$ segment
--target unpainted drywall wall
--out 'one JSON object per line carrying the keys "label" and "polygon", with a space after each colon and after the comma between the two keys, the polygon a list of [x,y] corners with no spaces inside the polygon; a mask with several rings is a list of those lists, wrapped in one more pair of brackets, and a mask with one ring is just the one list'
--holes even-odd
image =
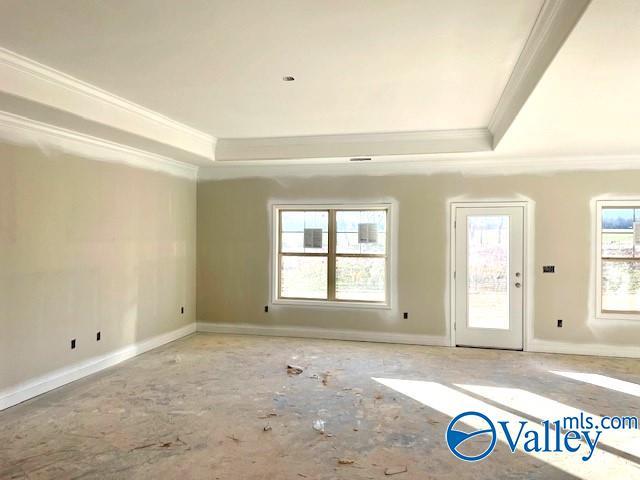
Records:
{"label": "unpainted drywall wall", "polygon": [[[448,304],[449,205],[452,200],[531,200],[531,263],[533,268],[525,281],[533,282],[529,307],[533,322],[532,329],[536,338],[565,342],[634,345],[640,344],[640,321],[595,321],[593,270],[595,233],[593,199],[602,196],[622,198],[640,194],[640,171],[612,172],[570,172],[545,175],[466,176],[459,174],[293,178],[251,178],[201,181],[198,185],[198,230],[197,317],[199,322],[236,323],[275,326],[295,326],[445,336]],[[270,300],[270,203],[335,202],[392,202],[396,204],[397,239],[396,250],[397,271],[393,310],[349,309],[272,305],[268,314],[263,311]],[[542,274],[542,265],[556,264],[556,274]],[[563,329],[556,328],[557,318],[565,320]],[[403,319],[401,312],[409,312],[409,319]]]}
{"label": "unpainted drywall wall", "polygon": [[[35,148],[0,144],[0,390],[43,374],[175,329],[193,322],[195,318],[195,283],[196,181],[122,165],[88,160],[59,153],[43,152]],[[70,350],[70,341],[75,337],[77,348]],[[101,342],[96,341],[96,331],[101,331]]]}

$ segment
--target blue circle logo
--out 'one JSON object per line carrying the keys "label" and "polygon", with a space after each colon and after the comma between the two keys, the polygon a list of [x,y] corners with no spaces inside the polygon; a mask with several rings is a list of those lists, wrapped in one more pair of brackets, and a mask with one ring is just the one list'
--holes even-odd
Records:
{"label": "blue circle logo", "polygon": [[[446,441],[451,452],[456,456],[462,460],[472,462],[481,460],[488,456],[493,450],[496,444],[497,437],[495,427],[491,420],[485,415],[481,413],[473,411],[469,411],[456,416],[449,424],[446,431]],[[469,455],[461,453],[461,450],[467,440],[483,435],[487,437],[487,445],[479,454],[475,453]],[[470,424],[464,419],[473,419],[475,424],[481,424],[483,426],[470,432],[463,431],[455,428],[459,422]],[[475,448],[477,446],[474,441]]]}

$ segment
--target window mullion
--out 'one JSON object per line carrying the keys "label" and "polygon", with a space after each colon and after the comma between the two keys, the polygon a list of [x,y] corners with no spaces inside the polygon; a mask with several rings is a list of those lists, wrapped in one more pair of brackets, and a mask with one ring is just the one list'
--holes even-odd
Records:
{"label": "window mullion", "polygon": [[[385,291],[384,301],[388,301],[388,294],[389,256],[387,250],[389,246],[389,214],[387,208],[364,208],[360,205],[356,208],[346,208],[330,205],[306,206],[293,206],[289,208],[275,208],[277,229],[274,238],[276,245],[274,251],[276,258],[274,264],[276,271],[274,278],[277,286],[275,299],[286,301],[311,301],[315,303],[323,300],[331,303],[344,302],[355,302],[365,304],[372,303],[379,304],[385,302],[372,299],[365,295],[365,299],[351,300],[337,298],[337,258],[350,257],[362,259],[363,262],[347,262],[353,265],[353,275],[357,275],[360,270],[368,265],[364,260],[368,259],[375,260],[373,264],[380,266],[380,262],[384,260],[385,264],[385,272],[376,272],[376,282],[380,282],[380,276],[383,276]],[[385,234],[387,239],[387,245],[384,253],[349,253],[337,254],[337,214],[343,210],[353,210],[359,212],[363,211],[384,210],[387,226]],[[283,238],[293,241],[293,246],[297,245],[299,235],[286,237],[283,228],[283,219],[288,219],[289,212],[300,212],[304,213],[313,211],[322,213],[327,215],[326,234],[325,253],[316,251],[310,252],[304,251],[287,251],[297,249],[295,248],[283,251]],[[300,295],[284,297],[282,281],[286,277],[283,271],[283,265],[287,262],[287,275],[294,275],[290,278],[302,278],[307,270],[313,271],[313,285],[309,286],[315,295],[321,293],[316,291],[321,286],[315,282],[322,280],[316,276],[320,267],[319,260],[323,256],[326,260],[326,296],[318,295],[320,298],[305,296],[306,290],[302,286],[287,292],[291,295],[300,290]],[[357,289],[376,289],[375,299],[380,297],[377,286],[366,284],[360,285],[360,280],[356,279],[353,287],[356,293],[361,291]],[[291,215],[291,220],[297,222],[296,225],[301,221],[298,213]],[[291,271],[296,261],[301,271]],[[300,234],[298,227],[294,233]],[[299,257],[299,261],[291,257]],[[309,260],[300,260],[305,258]]]}
{"label": "window mullion", "polygon": [[329,227],[328,244],[328,286],[327,290],[328,294],[328,300],[333,301],[336,297],[336,244],[337,238],[336,231],[337,229],[335,224],[336,220],[336,214],[335,210],[329,210],[329,222],[328,229]]}

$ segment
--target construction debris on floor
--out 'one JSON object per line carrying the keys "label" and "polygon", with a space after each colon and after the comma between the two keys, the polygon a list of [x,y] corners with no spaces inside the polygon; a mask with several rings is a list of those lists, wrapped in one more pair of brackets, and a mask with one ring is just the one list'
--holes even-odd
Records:
{"label": "construction debris on floor", "polygon": [[[450,419],[430,389],[420,402],[401,390],[389,387],[393,381],[415,381],[462,393],[460,385],[481,385],[524,390],[573,407],[597,413],[640,416],[640,404],[634,396],[556,375],[552,371],[577,371],[594,373],[640,384],[640,366],[638,360],[534,354],[518,352],[392,345],[303,339],[197,334],[147,353],[108,370],[73,383],[0,413],[0,479],[31,478],[135,479],[162,478],[208,479],[380,479],[437,479],[526,478],[536,479],[575,478],[569,471],[520,452],[512,454],[505,448],[496,448],[489,459],[470,465],[453,457],[445,442],[445,430]],[[485,401],[495,404],[504,400],[497,397]]]}

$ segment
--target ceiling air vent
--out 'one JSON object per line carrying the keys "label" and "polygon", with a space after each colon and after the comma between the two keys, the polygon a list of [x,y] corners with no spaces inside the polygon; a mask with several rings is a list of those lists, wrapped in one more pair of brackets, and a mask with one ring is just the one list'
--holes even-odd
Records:
{"label": "ceiling air vent", "polygon": [[350,161],[353,162],[371,161],[373,159],[370,157],[353,157],[355,158],[350,158]]}

